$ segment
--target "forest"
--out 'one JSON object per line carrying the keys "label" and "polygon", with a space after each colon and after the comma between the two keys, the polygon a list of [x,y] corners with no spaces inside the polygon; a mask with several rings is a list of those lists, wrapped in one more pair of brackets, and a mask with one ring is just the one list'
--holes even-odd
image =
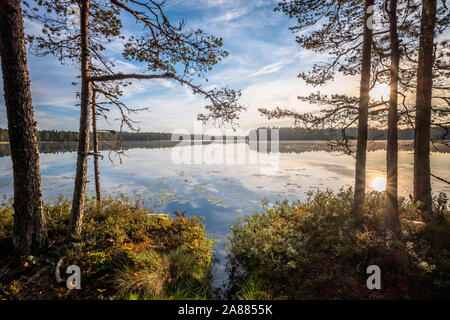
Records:
{"label": "forest", "polygon": [[[199,18],[227,3],[192,2],[156,0],[1,0],[0,5],[0,53],[4,101],[0,100],[7,128],[0,128],[0,141],[10,146],[0,159],[0,191],[4,194],[0,209],[0,300],[415,300],[450,299],[450,268],[449,153],[439,151],[449,147],[450,109],[450,11],[446,0],[289,0],[250,2],[238,1],[241,11],[226,11],[210,24]],[[222,33],[214,22],[243,28],[236,20],[241,14],[254,15],[262,9],[278,36],[286,34],[295,51],[285,58],[252,71],[244,69],[255,60],[269,58],[273,53],[261,50],[235,55],[246,43],[227,45],[238,33]],[[207,128],[203,134],[180,133],[209,143],[172,146],[126,146],[126,142],[168,142],[181,125],[192,127],[200,124]],[[55,97],[47,94],[40,80],[51,80],[59,72],[73,82],[53,90],[55,95],[71,86],[72,104],[62,112]],[[296,153],[289,143],[299,140],[322,143]],[[288,51],[278,42],[267,42],[274,54]],[[55,72],[47,75],[37,65],[49,60]],[[228,136],[236,131],[231,146],[211,141]],[[75,143],[49,150],[40,142]],[[275,87],[287,68],[298,73]],[[251,95],[258,82],[243,82],[260,76],[262,89]],[[249,35],[259,40],[268,38],[262,29]],[[248,122],[246,139],[235,129]],[[381,151],[370,149],[375,140],[385,143]],[[286,94],[287,83],[294,83],[295,92]],[[282,140],[283,152],[270,152]],[[410,140],[410,149],[402,150],[402,140]],[[71,130],[59,129],[74,124],[78,127]],[[269,151],[261,147],[264,141],[270,145]],[[288,96],[284,101],[271,99]]]}
{"label": "forest", "polygon": [[[252,133],[259,137],[259,130],[267,130],[267,136],[271,137],[270,130],[277,129],[279,130],[279,138],[281,141],[298,140],[326,141],[333,140],[340,140],[344,137],[340,130],[334,129],[318,129],[314,130],[301,128],[279,128],[274,127],[270,128],[260,128],[249,134],[253,134]],[[447,127],[443,128],[431,128],[431,139],[435,141],[445,140],[449,140],[449,135]],[[377,140],[386,140],[387,136],[387,130],[373,129],[368,131],[368,140],[372,141]],[[414,140],[414,129],[399,129],[398,134],[398,140]],[[356,140],[358,135],[357,128],[350,127],[346,130],[346,134],[353,140]]]}
{"label": "forest", "polygon": [[[48,130],[37,130],[36,133],[37,140],[40,142],[61,142],[78,141],[78,131]],[[122,132],[120,138],[124,141],[164,141],[171,140],[172,134],[168,133],[152,132]],[[119,133],[112,130],[109,132],[98,132],[98,138],[106,141],[114,141],[118,139]],[[9,141],[8,130],[0,127],[0,141],[6,142]],[[92,132],[91,134],[91,141],[92,139]]]}
{"label": "forest", "polygon": [[[300,128],[260,128],[249,133],[249,135],[254,134],[259,137],[258,130],[269,130],[268,135],[270,138],[270,129],[279,129],[279,139],[282,141],[297,140],[310,140],[314,141],[321,140],[331,140],[342,139],[342,136],[338,130],[327,129],[311,130]],[[53,130],[38,130],[36,133],[38,142],[59,142],[78,141],[78,132],[73,131]],[[125,131],[121,133],[120,139],[123,141],[170,141],[173,135],[169,133],[151,132],[129,132]],[[431,134],[432,140],[449,140],[450,134],[447,127],[443,128],[431,128]],[[368,140],[386,140],[386,130],[369,130],[368,135]],[[119,133],[111,130],[111,132],[98,132],[99,139],[107,141],[114,141],[118,139]],[[414,129],[400,129],[398,135],[398,140],[414,140]],[[0,128],[0,141],[6,142],[9,141],[8,133],[7,129]],[[353,137],[353,140],[357,138],[357,128],[349,128],[347,131],[349,136]],[[211,137],[206,136],[202,139],[206,140]],[[194,139],[193,134],[190,139]],[[90,138],[92,141],[92,132]]]}

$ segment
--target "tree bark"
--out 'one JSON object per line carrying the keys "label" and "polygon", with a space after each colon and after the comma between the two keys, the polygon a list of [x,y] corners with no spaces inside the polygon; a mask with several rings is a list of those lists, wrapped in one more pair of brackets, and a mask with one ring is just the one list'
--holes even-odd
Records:
{"label": "tree bark", "polygon": [[98,137],[97,127],[96,114],[96,92],[97,91],[93,90],[92,95],[92,119],[93,141],[94,163],[94,171],[95,181],[96,193],[97,203],[101,203],[101,194],[100,181],[99,164],[98,157],[99,159]]}
{"label": "tree bark", "polygon": [[35,129],[35,123],[32,103],[24,37],[22,8],[20,0],[1,0],[0,5],[0,51],[4,88],[4,93],[8,123],[8,128],[13,168],[14,190],[14,244],[18,254],[28,254],[39,251],[45,247],[47,240],[46,224],[43,214],[41,180],[39,166],[39,154]]}
{"label": "tree bark", "polygon": [[389,11],[389,20],[390,40],[391,56],[390,75],[391,79],[390,84],[390,95],[388,113],[387,148],[386,162],[387,166],[387,182],[386,189],[388,222],[393,233],[394,237],[398,238],[400,234],[400,228],[398,204],[398,117],[398,96],[399,74],[400,52],[399,48],[398,29],[397,4],[397,0],[390,0]]}
{"label": "tree bark", "polygon": [[430,171],[430,127],[431,121],[432,79],[433,55],[436,18],[436,0],[423,0],[421,24],[421,34],[419,44],[419,58],[417,80],[416,103],[415,133],[414,154],[414,199],[422,213],[425,220],[430,220],[432,211],[432,201]]}
{"label": "tree bark", "polygon": [[365,4],[363,45],[361,78],[360,91],[360,98],[358,120],[358,134],[356,154],[355,177],[355,185],[354,200],[352,210],[352,215],[356,220],[360,220],[365,199],[366,177],[366,155],[367,149],[368,127],[369,91],[370,93],[371,61],[371,54],[373,39],[373,29],[367,24],[372,13],[370,13],[370,7],[374,5],[374,0],[366,0]]}
{"label": "tree bark", "polygon": [[73,235],[80,234],[82,225],[82,220],[84,211],[87,169],[89,148],[90,130],[90,107],[89,102],[91,86],[89,79],[90,75],[89,68],[89,43],[88,39],[89,11],[89,0],[83,0],[81,3],[80,13],[81,35],[81,96],[79,140],[75,181],[71,217],[69,227],[69,237]]}

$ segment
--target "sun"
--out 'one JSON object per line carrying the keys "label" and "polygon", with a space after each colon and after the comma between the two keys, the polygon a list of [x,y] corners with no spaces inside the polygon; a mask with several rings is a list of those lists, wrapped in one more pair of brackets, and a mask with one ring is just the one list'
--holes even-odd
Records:
{"label": "sun", "polygon": [[390,94],[390,89],[389,85],[385,84],[377,84],[371,91],[371,96],[375,99],[380,101],[382,100],[386,101],[389,100]]}
{"label": "sun", "polygon": [[381,192],[386,190],[386,178],[382,177],[378,177],[372,180],[371,187],[375,190]]}

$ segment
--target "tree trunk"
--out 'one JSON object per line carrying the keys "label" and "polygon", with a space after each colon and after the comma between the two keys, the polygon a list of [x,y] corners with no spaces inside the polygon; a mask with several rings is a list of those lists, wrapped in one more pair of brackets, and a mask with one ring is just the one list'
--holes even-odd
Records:
{"label": "tree trunk", "polygon": [[90,74],[89,69],[89,51],[88,34],[89,0],[82,0],[80,14],[81,34],[81,96],[79,140],[77,163],[75,182],[72,206],[71,218],[69,226],[69,236],[81,233],[82,220],[84,211],[87,169],[88,156],[89,150],[90,126],[90,107],[89,102],[91,86],[89,79]]}
{"label": "tree trunk", "polygon": [[96,193],[97,203],[101,203],[101,194],[100,181],[99,164],[98,157],[99,159],[98,136],[97,130],[96,113],[96,92],[97,91],[93,90],[92,95],[92,119],[93,141],[94,163],[95,186],[96,188]]}
{"label": "tree trunk", "polygon": [[434,44],[436,17],[436,0],[424,0],[423,3],[421,23],[421,33],[419,45],[419,56],[417,81],[416,102],[415,134],[414,153],[414,198],[419,207],[425,220],[430,220],[432,211],[432,202],[430,172],[430,132],[431,116],[432,84],[432,73]]}
{"label": "tree trunk", "polygon": [[358,134],[356,154],[355,177],[355,186],[354,199],[352,211],[352,215],[357,221],[360,220],[365,199],[366,175],[366,160],[368,129],[368,118],[369,96],[370,87],[371,65],[371,54],[373,39],[373,31],[368,22],[371,15],[369,8],[374,5],[374,0],[366,0],[365,6],[364,19],[365,24],[364,29],[363,42],[362,63],[360,93],[359,113],[358,118]]}
{"label": "tree trunk", "polygon": [[398,95],[399,73],[400,53],[399,49],[397,7],[397,0],[390,0],[389,14],[391,58],[390,75],[391,79],[390,84],[390,96],[388,112],[387,148],[387,153],[386,158],[387,162],[387,183],[386,187],[387,207],[387,212],[389,224],[395,238],[398,238],[400,234],[400,228],[398,204],[398,117]]}
{"label": "tree trunk", "polygon": [[4,88],[4,93],[8,123],[9,137],[13,167],[14,189],[14,244],[18,254],[26,254],[37,252],[46,246],[47,239],[46,223],[43,214],[41,180],[39,166],[39,154],[35,129],[35,123],[32,103],[24,37],[22,9],[20,0],[1,0],[0,5],[0,51]]}

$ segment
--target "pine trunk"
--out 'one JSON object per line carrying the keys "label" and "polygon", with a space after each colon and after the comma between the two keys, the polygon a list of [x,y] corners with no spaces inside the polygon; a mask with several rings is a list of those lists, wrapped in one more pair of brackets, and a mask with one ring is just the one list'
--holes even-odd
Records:
{"label": "pine trunk", "polygon": [[415,134],[414,153],[414,198],[419,207],[422,212],[423,217],[427,220],[431,218],[432,204],[430,173],[430,137],[432,86],[432,74],[434,45],[436,14],[436,0],[424,0],[423,3],[421,23],[421,33],[419,45],[419,57],[417,81],[416,104]]}
{"label": "pine trunk", "polygon": [[397,0],[391,0],[389,10],[390,39],[391,55],[390,78],[391,76],[390,87],[390,96],[388,112],[387,148],[386,165],[387,163],[387,183],[386,187],[387,207],[387,214],[390,227],[395,237],[398,238],[400,231],[400,227],[398,205],[398,122],[398,96],[399,74],[400,53],[399,49],[397,7]]}
{"label": "pine trunk", "polygon": [[79,140],[75,181],[71,217],[69,228],[69,236],[79,234],[81,231],[85,200],[85,195],[89,147],[90,131],[90,108],[89,101],[91,89],[89,79],[90,74],[89,69],[89,51],[88,34],[89,0],[82,0],[80,14],[81,34],[81,96]]}
{"label": "pine trunk", "polygon": [[46,246],[47,234],[45,220],[43,214],[41,180],[39,166],[39,154],[35,129],[35,123],[31,95],[24,36],[21,0],[1,0],[0,5],[0,51],[4,88],[4,93],[8,123],[9,137],[13,167],[14,191],[14,244],[18,254],[26,254],[37,252]]}
{"label": "pine trunk", "polygon": [[99,158],[98,135],[97,129],[96,112],[96,92],[97,91],[93,90],[92,95],[92,119],[93,141],[94,163],[95,186],[96,188],[96,194],[97,202],[100,203],[101,201],[100,174],[99,171],[99,163],[98,158]]}
{"label": "pine trunk", "polygon": [[363,40],[362,65],[361,73],[360,96],[358,123],[358,134],[356,154],[355,177],[355,186],[354,199],[352,211],[352,215],[356,220],[360,220],[365,199],[366,179],[366,160],[368,129],[368,119],[369,97],[370,88],[371,66],[371,54],[373,39],[373,31],[368,22],[371,15],[369,8],[374,5],[374,0],[366,0],[365,6],[364,21],[365,22]]}

